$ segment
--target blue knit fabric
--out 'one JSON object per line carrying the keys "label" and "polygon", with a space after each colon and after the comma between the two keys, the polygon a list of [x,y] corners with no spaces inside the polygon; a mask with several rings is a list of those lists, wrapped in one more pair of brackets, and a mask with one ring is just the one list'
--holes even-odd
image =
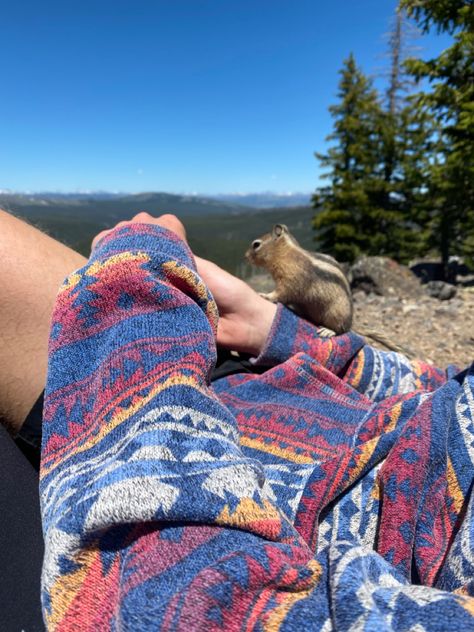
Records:
{"label": "blue knit fabric", "polygon": [[329,339],[318,336],[318,329],[280,305],[267,344],[255,362],[269,368],[261,375],[232,375],[209,386],[209,375],[216,357],[215,334],[218,315],[212,296],[197,274],[191,251],[173,233],[154,226],[137,224],[115,230],[100,242],[88,264],[65,281],[57,300],[51,331],[41,467],[41,498],[46,549],[42,587],[44,619],[50,630],[324,630],[474,630],[473,508],[471,494],[474,471],[474,366],[456,376],[395,354],[376,351],[353,333]]}

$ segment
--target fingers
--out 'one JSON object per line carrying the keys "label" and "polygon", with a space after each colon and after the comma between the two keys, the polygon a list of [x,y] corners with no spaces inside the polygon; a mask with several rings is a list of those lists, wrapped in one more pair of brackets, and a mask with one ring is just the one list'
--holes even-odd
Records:
{"label": "fingers", "polygon": [[205,281],[220,278],[227,281],[228,283],[233,282],[242,282],[239,278],[228,272],[214,263],[210,261],[194,255],[195,260],[198,273],[202,276]]}
{"label": "fingers", "polygon": [[187,241],[186,233],[185,228],[181,221],[173,214],[164,214],[152,222],[170,230],[176,234],[185,241]]}
{"label": "fingers", "polygon": [[194,257],[198,271],[201,276],[205,276],[207,274],[214,273],[218,273],[229,274],[221,268],[216,264],[210,261],[194,255]]}
{"label": "fingers", "polygon": [[[91,246],[91,251],[94,250],[99,241],[111,232],[112,229],[108,229],[102,231],[95,236],[92,241]],[[119,225],[115,226],[118,227]]]}
{"label": "fingers", "polygon": [[162,215],[157,218],[153,217],[149,213],[142,211],[134,216],[131,220],[123,221],[118,222],[114,228],[104,230],[94,237],[91,246],[93,250],[101,239],[102,239],[112,231],[122,226],[138,223],[157,225],[172,231],[180,238],[187,242],[186,232],[183,224],[174,214],[166,214]]}

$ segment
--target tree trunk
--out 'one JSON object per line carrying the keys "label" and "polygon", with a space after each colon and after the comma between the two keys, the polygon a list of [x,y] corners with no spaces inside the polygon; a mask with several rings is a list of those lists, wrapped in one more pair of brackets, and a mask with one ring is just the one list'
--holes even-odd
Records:
{"label": "tree trunk", "polygon": [[449,217],[447,212],[445,212],[441,220],[440,229],[440,245],[443,279],[445,281],[447,281],[449,276],[449,272],[448,268],[449,262],[451,239],[451,234]]}

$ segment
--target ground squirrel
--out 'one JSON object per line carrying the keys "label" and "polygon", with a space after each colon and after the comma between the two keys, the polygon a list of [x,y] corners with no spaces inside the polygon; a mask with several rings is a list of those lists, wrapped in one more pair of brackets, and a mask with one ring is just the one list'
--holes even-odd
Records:
{"label": "ground squirrel", "polygon": [[[245,256],[251,263],[267,270],[272,276],[275,282],[275,291],[261,295],[269,300],[283,303],[308,320],[321,327],[323,335],[343,334],[352,328],[353,312],[352,297],[349,283],[339,263],[331,256],[307,251],[301,247],[284,224],[276,224],[272,231],[253,241]],[[407,352],[380,332],[372,330],[363,330],[359,328],[356,332],[377,342],[394,351]]]}

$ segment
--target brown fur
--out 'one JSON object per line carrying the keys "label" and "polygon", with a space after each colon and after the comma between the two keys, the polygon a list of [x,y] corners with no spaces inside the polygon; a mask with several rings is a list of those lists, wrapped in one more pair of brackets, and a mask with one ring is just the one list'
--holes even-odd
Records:
{"label": "brown fur", "polygon": [[[331,331],[325,333],[328,335],[345,333],[351,329],[353,317],[352,297],[349,283],[339,263],[330,256],[306,251],[301,247],[285,225],[276,224],[272,231],[253,241],[246,253],[246,258],[253,264],[267,270],[272,276],[275,282],[275,291],[261,295],[269,300],[284,303],[294,309],[297,313],[319,326]],[[357,333],[372,339],[389,349],[411,355],[405,350],[379,331],[358,329]]]}
{"label": "brown fur", "polygon": [[268,233],[253,242],[246,254],[247,259],[255,265],[265,268],[272,276],[275,282],[275,291],[265,296],[270,300],[281,302],[290,305],[299,313],[316,324],[332,330],[338,334],[348,331],[352,324],[352,302],[349,284],[337,261],[329,256],[313,254],[301,248],[286,226],[277,224],[273,229],[272,233]]}

